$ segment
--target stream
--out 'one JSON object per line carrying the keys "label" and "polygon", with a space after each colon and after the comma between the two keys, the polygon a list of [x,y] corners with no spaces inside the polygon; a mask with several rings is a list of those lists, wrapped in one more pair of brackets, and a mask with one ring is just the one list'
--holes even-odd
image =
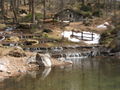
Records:
{"label": "stream", "polygon": [[74,59],[74,65],[55,67],[57,68],[49,68],[43,69],[41,67],[39,71],[32,71],[22,76],[13,78],[7,79],[3,82],[0,83],[0,90],[120,90],[120,60],[108,57],[106,58],[97,57],[97,58],[78,59]]}

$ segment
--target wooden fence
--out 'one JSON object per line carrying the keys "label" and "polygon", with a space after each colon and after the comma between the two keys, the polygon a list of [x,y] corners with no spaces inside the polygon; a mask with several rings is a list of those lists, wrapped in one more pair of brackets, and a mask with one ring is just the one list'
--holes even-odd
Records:
{"label": "wooden fence", "polygon": [[[92,32],[90,33],[77,31],[72,31],[72,35],[71,36],[76,38],[80,40],[89,41],[93,41],[95,37],[94,38],[94,33]],[[80,35],[82,36],[78,36],[74,35],[74,32],[82,34]]]}

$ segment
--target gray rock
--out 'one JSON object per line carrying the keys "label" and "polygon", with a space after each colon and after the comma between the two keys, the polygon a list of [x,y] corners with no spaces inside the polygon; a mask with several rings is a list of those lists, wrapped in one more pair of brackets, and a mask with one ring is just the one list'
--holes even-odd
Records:
{"label": "gray rock", "polygon": [[4,64],[0,64],[0,72],[7,72],[8,69],[7,68]]}
{"label": "gray rock", "polygon": [[49,54],[37,54],[36,57],[36,61],[39,65],[40,66],[47,67],[51,67],[52,65],[51,58]]}
{"label": "gray rock", "polygon": [[0,71],[3,72],[7,72],[8,71],[8,67],[7,67],[9,64],[9,62],[7,62],[3,59],[0,59]]}
{"label": "gray rock", "polygon": [[36,59],[36,54],[32,56],[30,56],[27,60],[27,64],[36,63],[37,62]]}

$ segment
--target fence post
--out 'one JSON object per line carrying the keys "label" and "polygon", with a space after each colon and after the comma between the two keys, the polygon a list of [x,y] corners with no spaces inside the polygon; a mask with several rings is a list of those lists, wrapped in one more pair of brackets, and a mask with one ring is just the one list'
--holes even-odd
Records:
{"label": "fence post", "polygon": [[83,32],[81,32],[81,40],[83,40]]}
{"label": "fence post", "polygon": [[92,40],[92,42],[94,37],[93,36],[94,35],[92,31]]}
{"label": "fence post", "polygon": [[72,38],[74,36],[73,32],[74,34],[74,30],[72,30],[72,36],[71,34]]}

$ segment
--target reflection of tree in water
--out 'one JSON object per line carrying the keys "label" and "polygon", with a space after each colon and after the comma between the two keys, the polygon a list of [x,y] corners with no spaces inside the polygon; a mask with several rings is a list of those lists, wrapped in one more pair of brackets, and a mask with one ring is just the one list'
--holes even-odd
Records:
{"label": "reflection of tree in water", "polygon": [[84,66],[84,60],[81,60],[82,72],[82,90],[84,90],[85,85],[83,84],[85,84],[85,80],[83,79],[85,79]]}

